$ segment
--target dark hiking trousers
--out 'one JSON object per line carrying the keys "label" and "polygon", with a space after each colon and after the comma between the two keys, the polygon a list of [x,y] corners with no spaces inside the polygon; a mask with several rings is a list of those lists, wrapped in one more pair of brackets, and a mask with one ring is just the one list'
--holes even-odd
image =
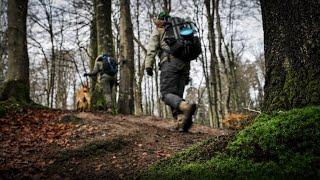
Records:
{"label": "dark hiking trousers", "polygon": [[190,63],[191,62],[185,62],[181,60],[177,59],[171,59],[168,61],[166,61],[161,64],[160,85],[160,91],[162,96],[162,100],[168,105],[171,107],[173,115],[176,119],[176,116],[180,113],[178,108],[180,103],[183,99],[183,95],[185,86],[189,79]]}

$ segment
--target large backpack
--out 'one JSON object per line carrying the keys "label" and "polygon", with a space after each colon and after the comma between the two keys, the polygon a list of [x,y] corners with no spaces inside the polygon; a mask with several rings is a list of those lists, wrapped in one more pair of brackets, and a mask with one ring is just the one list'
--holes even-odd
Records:
{"label": "large backpack", "polygon": [[102,56],[103,66],[103,71],[109,75],[111,76],[115,76],[117,74],[118,70],[117,63],[114,58],[111,57],[105,54]]}
{"label": "large backpack", "polygon": [[170,17],[166,20],[165,27],[165,31],[163,35],[163,39],[170,48],[169,52],[166,53],[168,53],[179,59],[186,61],[190,61],[196,59],[201,53],[201,45],[199,37],[194,34],[198,31],[197,30],[194,22],[186,21],[187,20],[177,17]]}

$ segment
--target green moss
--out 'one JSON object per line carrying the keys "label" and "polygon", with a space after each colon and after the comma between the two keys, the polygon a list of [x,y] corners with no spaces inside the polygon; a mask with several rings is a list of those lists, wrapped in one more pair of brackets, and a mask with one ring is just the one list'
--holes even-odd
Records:
{"label": "green moss", "polygon": [[[307,106],[316,106],[320,105],[320,92],[319,90],[320,86],[319,71],[309,67],[301,67],[297,69],[296,66],[300,64],[294,64],[298,62],[291,62],[294,63],[285,68],[285,74],[278,76],[275,74],[271,75],[272,79],[268,86],[266,90],[266,95],[264,101],[263,111],[271,112],[281,110],[286,110],[294,108],[299,108]],[[279,70],[274,70],[275,73],[282,72]],[[317,67],[317,64],[312,66]]]}
{"label": "green moss", "polygon": [[28,103],[32,100],[30,100],[29,91],[29,86],[24,81],[18,80],[20,81],[8,81],[3,84],[0,88],[0,100],[3,101],[10,99],[13,99],[20,102],[24,103]]}
{"label": "green moss", "polygon": [[9,81],[4,83],[0,88],[0,117],[5,115],[7,112],[16,113],[22,112],[27,108],[45,108],[42,106],[37,104],[32,101],[31,100],[29,94],[29,87],[25,82],[20,80],[21,81]]}
{"label": "green moss", "polygon": [[19,101],[14,98],[9,98],[8,100],[4,101],[0,101],[0,117],[4,116],[8,113],[13,113],[11,114],[18,113],[24,113],[26,109],[43,109],[48,108],[41,105],[37,104],[32,101],[29,102]]}
{"label": "green moss", "polygon": [[6,110],[4,106],[1,104],[0,105],[0,117],[2,117],[6,114]]}
{"label": "green moss", "polygon": [[258,117],[252,125],[239,133],[234,140],[229,143],[225,148],[216,153],[211,153],[211,157],[199,161],[203,155],[199,156],[199,152],[201,152],[205,146],[210,140],[195,146],[181,153],[170,159],[164,160],[157,165],[152,167],[149,171],[142,175],[142,179],[157,179],[157,177],[163,177],[163,179],[256,179],[303,179],[310,178],[315,179],[320,177],[320,107],[309,107],[302,109],[296,109],[286,112],[282,112],[272,115],[262,115]]}
{"label": "green moss", "polygon": [[280,160],[284,156],[293,152],[310,153],[314,153],[314,151],[320,149],[320,108],[306,108],[302,110],[298,109],[292,110],[288,112],[281,112],[272,116],[264,115],[260,116],[252,126],[239,133],[235,141],[230,144],[228,148],[232,154],[242,157],[249,157],[253,156],[256,160],[259,153],[259,158],[275,160]]}
{"label": "green moss", "polygon": [[92,109],[95,110],[106,110],[107,103],[106,102],[105,98],[103,94],[103,91],[100,85],[98,84],[97,84],[95,89],[92,93]]}

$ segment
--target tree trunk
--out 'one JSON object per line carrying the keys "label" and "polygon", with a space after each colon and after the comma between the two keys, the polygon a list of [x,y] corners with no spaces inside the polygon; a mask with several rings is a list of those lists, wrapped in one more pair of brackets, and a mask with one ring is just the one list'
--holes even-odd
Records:
{"label": "tree trunk", "polygon": [[[94,16],[92,26],[95,24],[97,29],[92,28],[91,33],[91,50],[92,56],[91,67],[94,67],[94,59],[99,55],[106,53],[114,58],[113,40],[112,31],[112,24],[111,17],[112,11],[111,7],[112,3],[112,0],[93,0],[94,4]],[[99,109],[106,110],[106,105],[102,105],[98,102],[103,102],[105,101],[102,88],[96,88],[96,78],[93,78],[91,83],[93,91],[92,91],[92,105],[93,109]],[[112,100],[112,104],[115,105],[115,99],[113,96]],[[96,34],[96,40],[94,35]]]}
{"label": "tree trunk", "polygon": [[154,85],[155,87],[154,81],[154,77],[151,77],[150,81],[151,83],[151,90],[150,101],[151,107],[150,105],[151,109],[150,111],[152,116],[154,116],[155,103],[154,98],[155,100],[154,95]]}
{"label": "tree trunk", "polygon": [[159,79],[160,81],[159,76],[159,72],[157,64],[155,62],[155,69],[154,73],[155,72],[154,76],[155,80],[155,84],[156,98],[157,107],[158,115],[159,117],[163,117],[163,115],[161,105],[160,91],[159,84],[160,84]]}
{"label": "tree trunk", "polygon": [[[218,51],[218,55],[221,62],[223,66],[223,70],[221,79],[220,79],[220,84],[222,84],[224,86],[219,88],[221,88],[220,92],[221,106],[221,118],[224,119],[224,118],[228,113],[228,99],[229,89],[230,87],[228,86],[229,82],[229,75],[227,67],[225,58],[222,51],[222,46],[223,34],[221,24],[221,20],[219,10],[220,7],[219,6],[220,0],[216,0],[216,6],[215,4],[216,12],[216,16],[217,20],[216,20],[218,43],[218,47],[217,45]],[[221,82],[223,79],[224,81],[225,82]]]}
{"label": "tree trunk", "polygon": [[63,97],[64,91],[63,86],[64,80],[65,82],[63,75],[63,67],[61,57],[63,55],[59,54],[63,52],[59,51],[57,53],[57,59],[56,57],[57,63],[57,79],[56,77],[57,84],[56,82],[57,90],[55,96],[55,108],[62,108],[61,105],[63,101]]}
{"label": "tree trunk", "polygon": [[311,105],[320,105],[320,93],[319,89],[320,83],[320,40],[319,36],[320,32],[320,10],[320,1],[299,0],[268,1],[266,0],[261,0],[264,35],[266,66],[265,94],[264,101],[263,110],[269,112],[284,109],[284,110]]}
{"label": "tree trunk", "polygon": [[119,112],[123,114],[134,114],[134,95],[133,91],[134,83],[134,56],[133,31],[131,19],[130,8],[130,0],[120,0],[120,57],[121,62],[120,67],[121,65],[120,74],[119,97],[118,106],[119,104]]}
{"label": "tree trunk", "polygon": [[149,82],[147,78],[145,78],[144,88],[145,98],[145,109],[144,107],[145,113],[146,115],[150,115],[149,106],[150,106],[149,103],[148,98],[149,96],[147,87],[150,87],[148,82]]}
{"label": "tree trunk", "polygon": [[96,10],[96,16],[97,34],[98,54],[106,53],[113,57],[114,57],[113,43],[112,28],[111,14],[112,10],[111,11],[112,0],[95,0],[96,4],[95,8]]}
{"label": "tree trunk", "polygon": [[[90,71],[93,71],[94,66],[96,57],[98,56],[97,37],[96,21],[95,14],[92,21],[91,20],[90,35],[90,52],[91,58],[89,62],[89,65]],[[90,77],[90,84],[91,92],[95,90],[95,87],[97,79],[96,77],[92,77],[91,79]]]}
{"label": "tree trunk", "polygon": [[7,28],[8,30],[7,23],[7,13],[6,15],[7,7],[7,2],[2,0],[0,2],[0,86],[2,86],[4,81],[5,81],[5,65],[7,61],[8,46],[7,37]]}
{"label": "tree trunk", "polygon": [[28,0],[9,0],[8,3],[8,43],[9,51],[8,78],[6,82],[3,86],[0,91],[0,100],[6,100],[10,98],[14,98],[17,100],[24,102],[30,102],[30,93],[29,70],[29,61],[27,49],[26,30],[26,21],[28,4]]}
{"label": "tree trunk", "polygon": [[[142,96],[142,80],[144,68],[144,66],[141,66],[141,48],[139,43],[138,46],[137,57],[137,62],[138,68],[137,66],[138,72],[138,76],[136,80],[135,95],[135,114],[138,115],[143,115]],[[138,0],[136,2],[136,17],[137,35],[137,40],[135,40],[140,42],[140,23],[139,19],[140,15],[140,1]]]}
{"label": "tree trunk", "polygon": [[[218,66],[217,57],[215,51],[215,42],[214,23],[214,8],[215,4],[214,0],[212,0],[212,2],[209,1],[211,0],[205,0],[206,10],[207,8],[208,28],[208,32],[209,46],[209,50],[211,54],[210,73],[210,83],[209,85],[213,87],[209,89],[212,90],[214,95],[213,100],[214,110],[215,116],[214,121],[212,125],[214,127],[219,127],[219,115],[218,100],[218,96],[217,73],[217,64]],[[212,5],[212,13],[211,10],[211,3]]]}

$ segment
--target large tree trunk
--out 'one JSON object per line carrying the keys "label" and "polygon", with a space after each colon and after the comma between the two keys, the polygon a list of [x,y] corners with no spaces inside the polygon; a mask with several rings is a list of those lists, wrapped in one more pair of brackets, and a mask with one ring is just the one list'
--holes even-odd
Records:
{"label": "large tree trunk", "polygon": [[120,61],[121,59],[120,65],[121,69],[120,70],[120,75],[119,98],[119,112],[123,114],[130,114],[134,113],[134,95],[133,91],[134,83],[134,56],[133,31],[131,19],[130,8],[130,0],[120,0]]}
{"label": "large tree trunk", "polygon": [[[114,58],[113,40],[112,31],[112,24],[111,17],[112,11],[111,7],[112,3],[112,0],[93,0],[94,4],[94,16],[92,24],[91,35],[91,47],[92,59],[90,64],[92,69],[93,66],[94,68],[95,58],[99,55],[106,53]],[[99,109],[106,110],[106,105],[102,106],[99,102],[103,102],[105,101],[102,89],[100,88],[96,88],[96,79],[94,78],[91,83],[92,87],[92,109]],[[115,103],[115,94],[113,90],[113,96],[112,101],[113,106]],[[96,29],[94,29],[93,25],[96,25]],[[94,37],[96,34],[96,38]]]}
{"label": "large tree trunk", "polygon": [[10,98],[14,98],[19,101],[30,102],[30,94],[29,71],[29,61],[27,49],[26,30],[26,21],[28,4],[28,0],[9,0],[8,3],[8,43],[9,51],[8,78],[6,82],[3,86],[0,92],[0,100],[5,100]]}
{"label": "large tree trunk", "polygon": [[112,10],[111,11],[112,0],[93,0],[97,2],[96,3],[95,7],[96,13],[95,12],[96,17],[97,35],[98,50],[98,54],[107,53],[113,57],[114,57],[113,43],[112,28],[111,14]]}
{"label": "large tree trunk", "polygon": [[266,0],[261,0],[265,46],[266,70],[265,93],[263,111],[271,111],[283,109],[288,109],[310,105],[319,105],[320,103],[320,54],[320,28],[320,1],[298,0],[268,1]]}

